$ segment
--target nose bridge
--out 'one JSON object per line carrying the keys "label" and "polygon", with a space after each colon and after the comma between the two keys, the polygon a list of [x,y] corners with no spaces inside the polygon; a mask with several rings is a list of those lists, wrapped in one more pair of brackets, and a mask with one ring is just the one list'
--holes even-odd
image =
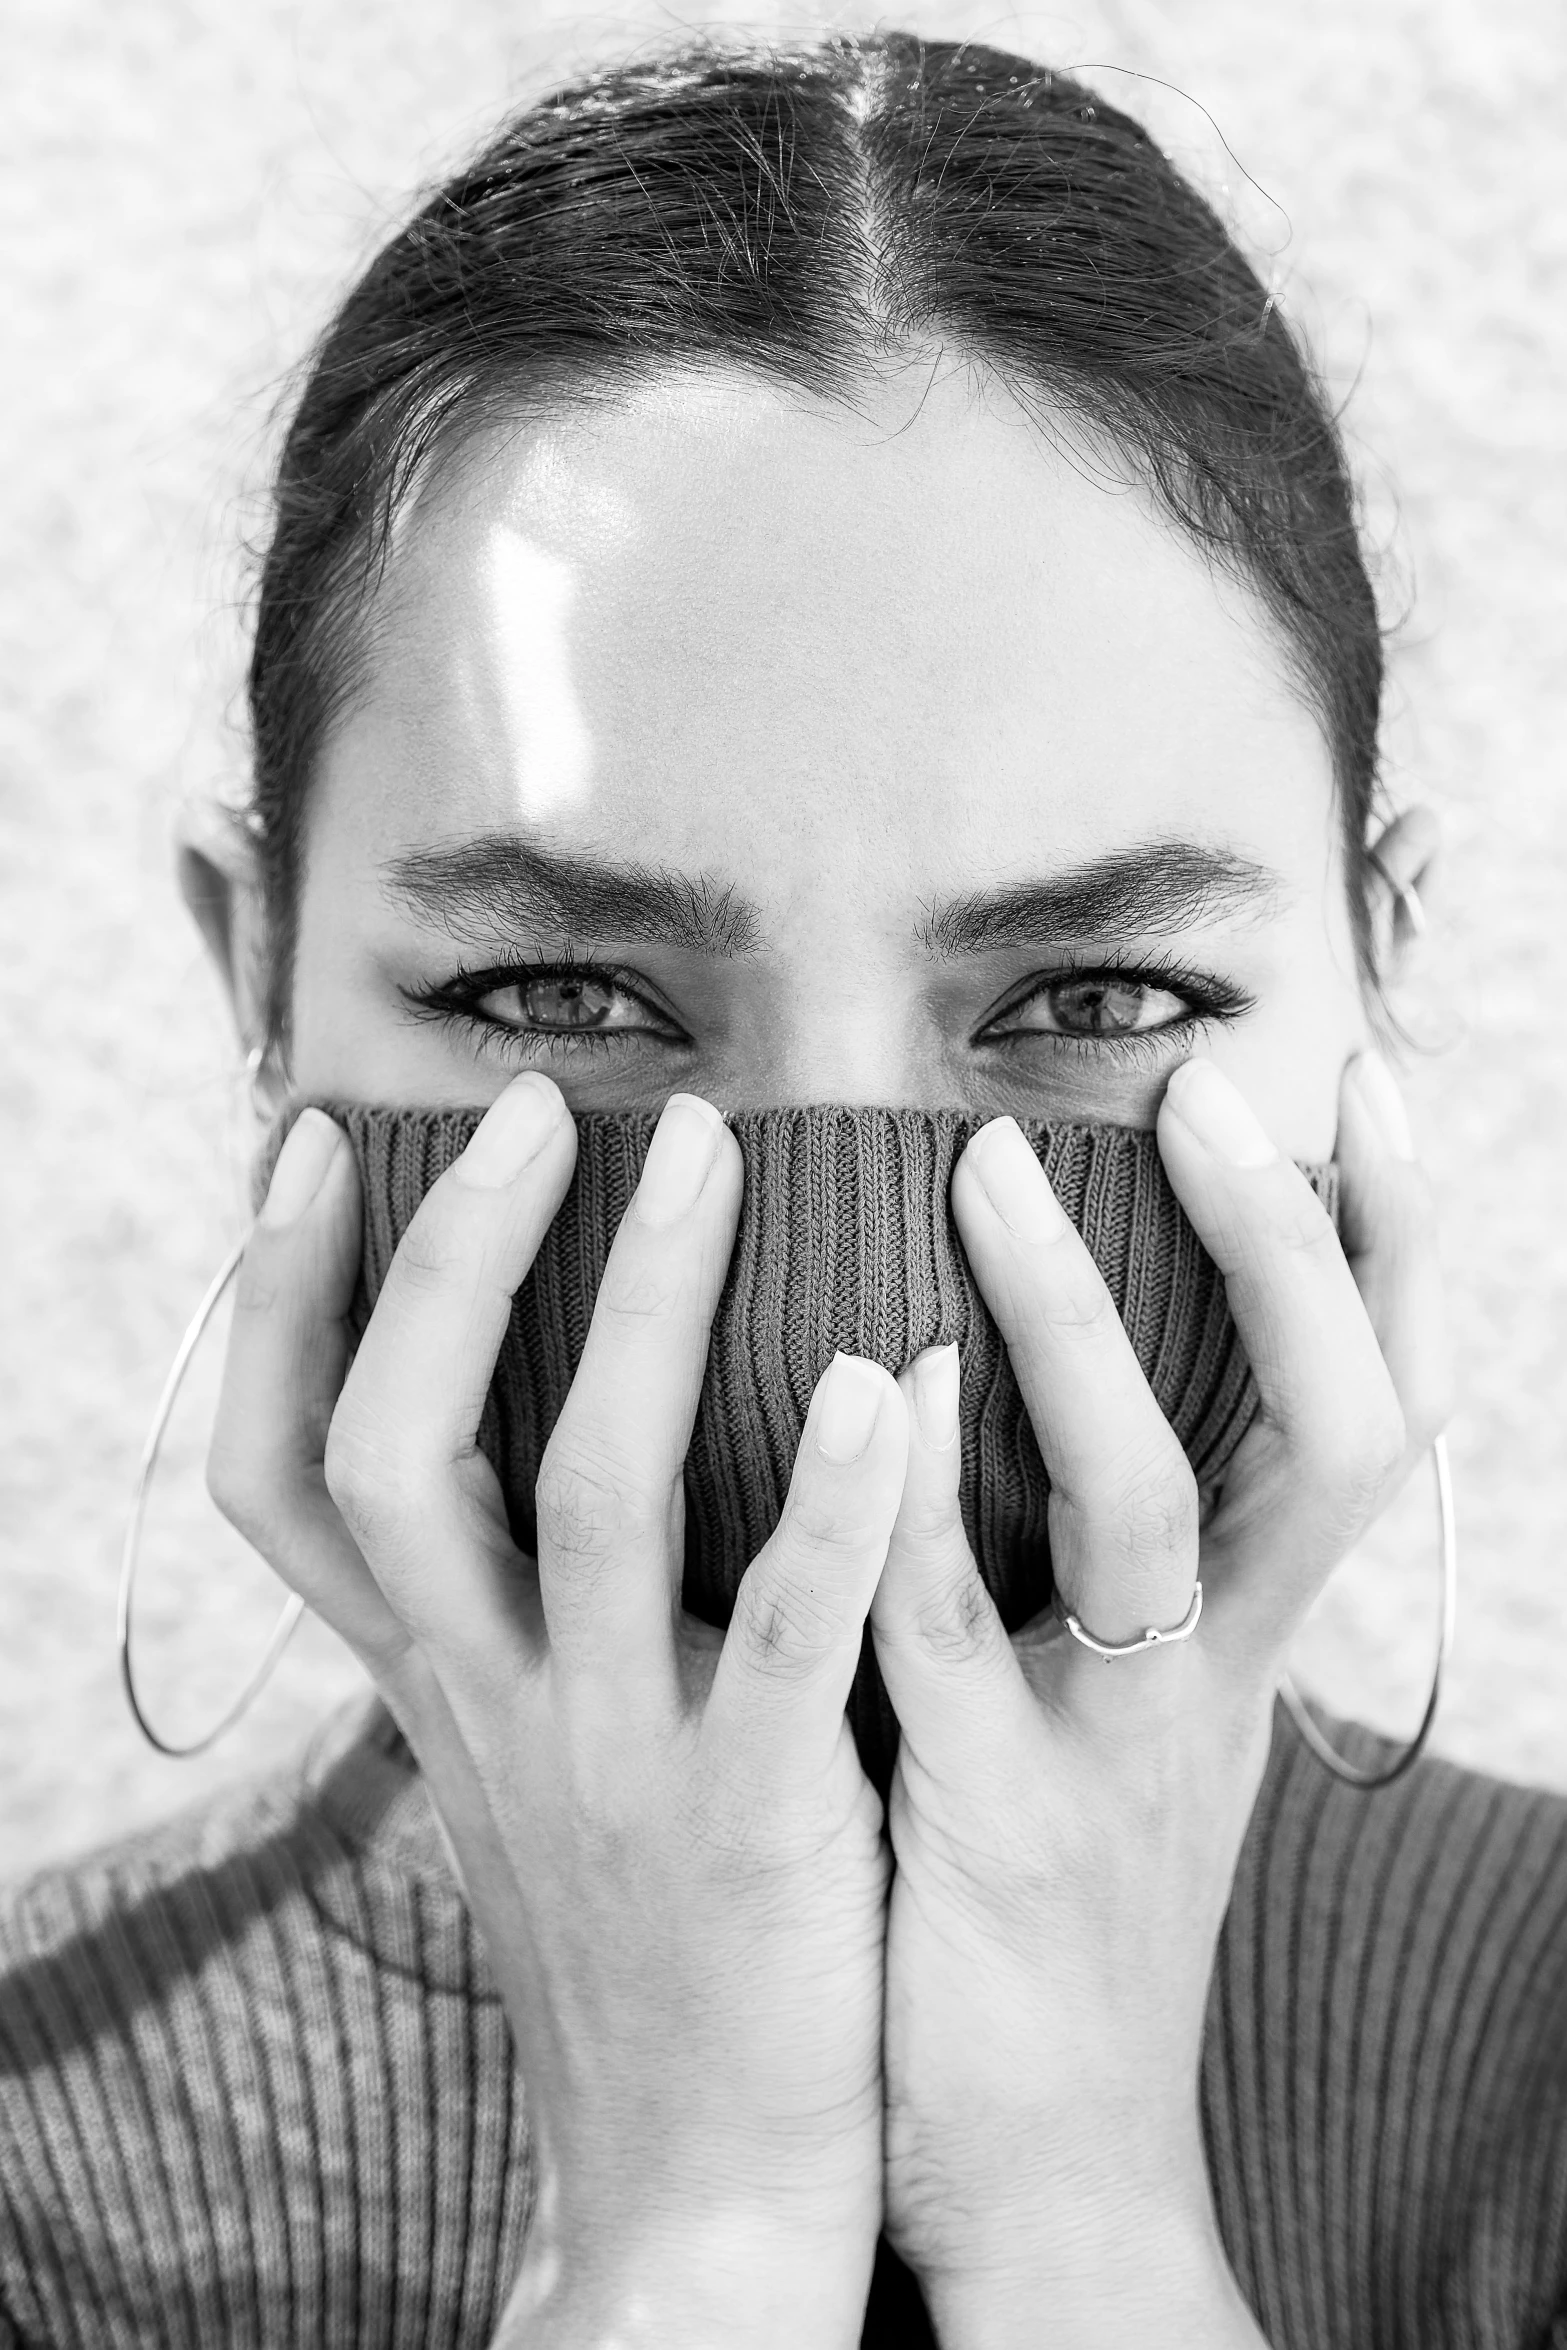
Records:
{"label": "nose bridge", "polygon": [[742,1010],[725,1057],[726,1097],[737,1107],[793,1107],[824,1103],[929,1108],[951,1106],[959,1073],[953,1064],[952,1008],[921,938],[922,913],[943,882],[930,866],[929,843],[903,798],[868,771],[851,783],[840,773],[837,791],[802,794],[791,823],[774,828],[761,855],[755,841],[744,882],[758,909],[761,952],[736,982],[734,1004]]}
{"label": "nose bridge", "polygon": [[911,948],[840,916],[838,921],[790,942],[757,992],[736,1074],[735,1106],[800,1106],[823,1103],[937,1107],[948,1101],[944,1045]]}
{"label": "nose bridge", "polygon": [[887,999],[879,1006],[864,1005],[855,1016],[837,1019],[804,1017],[792,1024],[779,1065],[780,1103],[788,1105],[835,1102],[859,1105],[920,1106],[925,1088],[920,1079],[915,1030],[919,1026],[905,1001]]}

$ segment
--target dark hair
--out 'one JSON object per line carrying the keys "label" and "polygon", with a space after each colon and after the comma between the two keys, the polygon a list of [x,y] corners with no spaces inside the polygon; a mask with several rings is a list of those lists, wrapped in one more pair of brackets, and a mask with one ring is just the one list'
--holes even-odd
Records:
{"label": "dark hair", "polygon": [[738,364],[819,392],[849,392],[881,360],[944,341],[991,367],[1037,411],[1079,423],[1142,478],[1185,532],[1256,592],[1271,615],[1333,754],[1358,952],[1370,973],[1367,826],[1375,780],[1383,646],[1343,454],[1322,393],[1278,309],[1216,216],[1138,125],[1067,77],[986,48],[887,34],[783,52],[694,48],[603,74],[521,112],[386,245],[348,295],[308,371],[281,457],[248,682],[255,766],[251,824],[259,849],[272,959],[272,1033],[284,1038],[308,784],[326,727],[355,685],[356,625],[399,504],[430,459],[497,412],[693,362]]}

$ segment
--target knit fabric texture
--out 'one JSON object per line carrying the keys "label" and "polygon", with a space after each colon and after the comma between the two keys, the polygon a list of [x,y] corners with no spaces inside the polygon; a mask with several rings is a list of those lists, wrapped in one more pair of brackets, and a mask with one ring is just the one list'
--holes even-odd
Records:
{"label": "knit fabric texture", "polygon": [[[686,1473],[685,1602],[704,1621],[727,1624],[740,1578],[778,1521],[811,1395],[836,1349],[869,1357],[896,1371],[925,1347],[955,1341],[961,1352],[962,1511],[980,1571],[1012,1630],[1049,1602],[1048,1477],[1009,1358],[967,1263],[948,1204],[954,1165],[981,1120],[967,1113],[815,1105],[731,1115],[746,1176],[737,1238],[718,1310]],[[1218,1273],[1178,1203],[1151,1132],[1112,1126],[1029,1122],[1023,1128],[1102,1273],[1153,1390],[1205,1487],[1219,1480],[1256,1409],[1256,1392]],[[498,1472],[519,1544],[535,1544],[534,1491],[542,1454],[578,1366],[609,1249],[638,1179],[657,1117],[603,1113],[578,1116],[576,1177],[515,1303],[478,1439]],[[463,1150],[482,1113],[327,1105],[355,1151],[364,1200],[363,1277],[355,1315],[361,1328],[424,1192]],[[849,1711],[866,1769],[885,1788],[897,1730],[867,1641]],[[1337,1204],[1334,1169],[1305,1171],[1330,1208]]]}
{"label": "knit fabric texture", "polygon": [[[0,2350],[485,2350],[520,2256],[532,2182],[527,2099],[483,1952],[446,1867],[424,1789],[387,1715],[376,1705],[332,1724],[303,1768],[270,1777],[106,1854],[46,1874],[0,1901]],[[1281,1717],[1217,1956],[1202,2065],[1202,2112],[1219,2225],[1242,2289],[1274,2350],[1567,2350],[1567,1804],[1428,1761],[1370,1800],[1327,1779]],[[931,2339],[916,2297],[884,2262],[864,2337],[879,2350],[921,2350]],[[1371,1758],[1367,1734],[1333,1728],[1352,1755]]]}

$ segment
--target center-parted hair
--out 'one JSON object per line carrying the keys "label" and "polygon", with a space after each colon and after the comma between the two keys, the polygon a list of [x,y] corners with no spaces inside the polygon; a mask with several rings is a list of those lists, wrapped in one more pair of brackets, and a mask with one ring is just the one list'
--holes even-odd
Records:
{"label": "center-parted hair", "polygon": [[520,112],[382,250],[344,300],[307,373],[279,464],[248,684],[255,770],[250,819],[259,852],[271,951],[270,1027],[284,1040],[309,786],[325,731],[355,688],[362,618],[399,507],[432,459],[488,421],[692,364],[747,368],[814,393],[851,399],[874,370],[938,348],[988,367],[1050,428],[1072,425],[1149,487],[1170,518],[1263,604],[1332,751],[1358,948],[1369,969],[1366,832],[1375,781],[1383,645],[1343,453],[1321,389],[1278,308],[1215,214],[1137,123],[1067,77],[994,50],[889,34],[782,51],[694,47],[604,73]]}

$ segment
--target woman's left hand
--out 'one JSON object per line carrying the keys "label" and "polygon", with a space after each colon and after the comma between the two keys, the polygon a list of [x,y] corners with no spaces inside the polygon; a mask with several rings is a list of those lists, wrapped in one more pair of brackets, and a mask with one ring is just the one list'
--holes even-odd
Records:
{"label": "woman's left hand", "polygon": [[959,1517],[956,1350],[933,1351],[906,1370],[911,1449],[902,1509],[872,1612],[879,1659],[903,1732],[889,1815],[896,1866],[887,1939],[886,2227],[923,2285],[944,2350],[1043,2341],[1065,2350],[1134,2339],[1159,2350],[1260,2341],[1219,2246],[1200,2139],[1198,2072],[1208,1984],[1234,1871],[1268,1752],[1275,1689],[1293,1633],[1322,1583],[1441,1424],[1447,1387],[1429,1206],[1389,1072],[1363,1059],[1345,1077],[1339,1139],[1343,1243],[1300,1172],[1276,1151],[1238,1093],[1207,1061],[1188,1062],[1171,1078],[1157,1126],[1164,1163],[1196,1231],[1221,1269],[1262,1402],[1205,1527],[1190,1466],[1148,1387],[1097,1269],[1013,1121],[998,1119],[973,1139],[954,1177],[953,1208],[976,1276],[1005,1337],[1050,1474],[1053,1569],[1070,1610],[1103,1642],[1179,1625],[1201,1577],[1204,1609],[1194,1638],[1104,1663],[1046,1616],[1009,1641],[977,1573]]}

